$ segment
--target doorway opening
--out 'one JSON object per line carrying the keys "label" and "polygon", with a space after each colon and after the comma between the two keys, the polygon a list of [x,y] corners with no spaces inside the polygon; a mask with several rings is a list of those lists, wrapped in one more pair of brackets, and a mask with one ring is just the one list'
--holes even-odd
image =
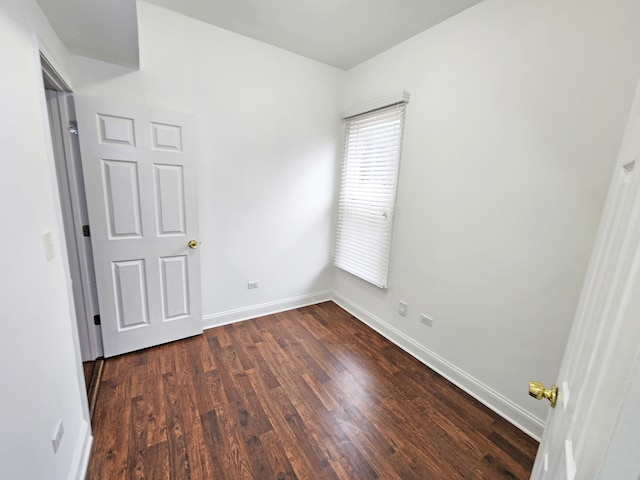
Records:
{"label": "doorway opening", "polygon": [[79,340],[90,410],[91,413],[97,397],[97,388],[102,368],[102,358],[103,354],[101,332],[98,320],[98,302],[88,219],[75,113],[71,88],[55,70],[45,56],[41,54],[41,64],[51,132],[58,187],[73,294]]}

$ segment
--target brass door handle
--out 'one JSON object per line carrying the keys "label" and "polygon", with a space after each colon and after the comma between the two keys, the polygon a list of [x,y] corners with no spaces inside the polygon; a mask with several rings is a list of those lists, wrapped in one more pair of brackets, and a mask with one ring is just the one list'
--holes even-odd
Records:
{"label": "brass door handle", "polygon": [[531,381],[529,384],[529,395],[539,400],[545,398],[549,400],[552,408],[556,405],[558,390],[556,386],[552,385],[551,389],[545,389],[544,385],[540,382]]}
{"label": "brass door handle", "polygon": [[188,244],[189,248],[194,249],[196,249],[198,247],[199,243],[197,240],[193,240],[193,239],[188,242]]}

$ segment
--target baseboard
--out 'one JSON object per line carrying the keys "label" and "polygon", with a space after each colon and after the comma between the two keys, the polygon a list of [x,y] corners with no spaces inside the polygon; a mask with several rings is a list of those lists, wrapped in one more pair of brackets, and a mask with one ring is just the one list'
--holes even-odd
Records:
{"label": "baseboard", "polygon": [[332,291],[328,290],[319,292],[261,304],[251,306],[203,316],[203,328],[207,329],[249,319],[297,308],[332,300]]}
{"label": "baseboard", "polygon": [[332,300],[341,307],[417,359],[472,396],[499,415],[535,439],[540,440],[544,426],[544,421],[532,415],[518,405],[502,396],[493,389],[433,352],[429,350],[395,328],[335,291],[332,294]]}
{"label": "baseboard", "polygon": [[93,439],[89,422],[84,420],[82,425],[77,444],[72,461],[72,466],[71,473],[69,477],[70,480],[84,480],[86,475]]}

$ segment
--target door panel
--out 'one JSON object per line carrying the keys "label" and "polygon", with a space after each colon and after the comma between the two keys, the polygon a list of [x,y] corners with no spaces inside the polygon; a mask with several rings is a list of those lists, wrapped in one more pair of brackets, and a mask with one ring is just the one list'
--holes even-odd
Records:
{"label": "door panel", "polygon": [[100,143],[109,144],[117,144],[131,146],[135,146],[134,124],[134,118],[126,118],[97,113],[96,117],[98,121],[98,133]]}
{"label": "door panel", "polygon": [[156,197],[156,206],[158,230],[158,236],[186,234],[185,223],[184,186],[183,174],[182,167],[178,165],[154,165]]}
{"label": "door panel", "polygon": [[168,321],[183,318],[189,315],[189,295],[188,272],[188,263],[186,255],[176,257],[166,257],[160,259],[162,266],[162,279],[163,307],[163,321]]}
{"label": "door panel", "polygon": [[133,261],[113,262],[113,275],[114,293],[117,310],[116,309],[118,331],[124,331],[130,328],[149,324],[148,311],[148,291],[146,283],[146,274],[144,260],[135,260]]}
{"label": "door panel", "polygon": [[77,113],[84,175],[99,298],[105,356],[111,356],[198,334],[202,331],[200,288],[199,250],[188,247],[189,240],[198,238],[195,181],[195,148],[192,117],[186,115],[92,97],[76,96]]}
{"label": "door panel", "polygon": [[140,205],[140,195],[138,187],[138,175],[137,164],[133,162],[110,160],[102,160],[103,173],[102,171],[103,187],[106,198],[109,232],[110,239],[121,237],[142,237],[142,232]]}

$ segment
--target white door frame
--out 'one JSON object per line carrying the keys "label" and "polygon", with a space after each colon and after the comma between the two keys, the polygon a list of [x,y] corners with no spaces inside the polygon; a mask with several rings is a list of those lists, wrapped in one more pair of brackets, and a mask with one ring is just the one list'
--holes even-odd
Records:
{"label": "white door frame", "polygon": [[98,314],[98,304],[90,239],[82,235],[83,225],[88,225],[86,203],[77,135],[69,131],[70,123],[76,121],[71,89],[57,73],[45,57],[41,55],[42,72],[44,78],[59,192],[61,209],[64,226],[69,269],[71,278],[82,361],[89,361],[103,356],[102,340],[100,327],[94,324],[94,315]]}

